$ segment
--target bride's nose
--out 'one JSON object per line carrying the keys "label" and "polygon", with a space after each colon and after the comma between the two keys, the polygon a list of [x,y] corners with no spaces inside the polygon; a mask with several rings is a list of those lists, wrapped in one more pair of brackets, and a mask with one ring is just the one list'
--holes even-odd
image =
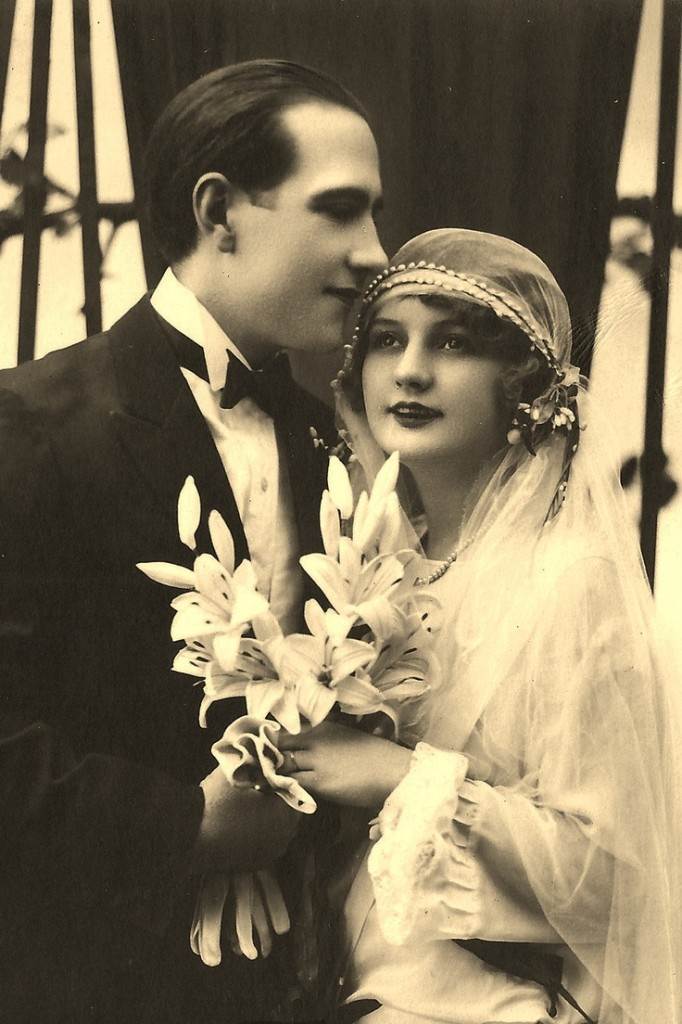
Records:
{"label": "bride's nose", "polygon": [[434,381],[429,360],[422,346],[417,343],[410,342],[405,347],[395,368],[395,383],[398,388],[412,389],[420,392],[428,389]]}

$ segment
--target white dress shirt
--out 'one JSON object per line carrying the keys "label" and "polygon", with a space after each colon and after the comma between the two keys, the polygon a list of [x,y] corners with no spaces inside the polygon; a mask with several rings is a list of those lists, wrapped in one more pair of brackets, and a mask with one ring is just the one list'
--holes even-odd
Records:
{"label": "white dress shirt", "polygon": [[230,359],[238,359],[250,368],[248,362],[195,295],[181,283],[169,267],[151,297],[152,305],[161,318],[203,348],[208,374],[208,382],[185,367],[182,373],[212,437],[229,481],[243,526],[260,590],[268,599],[285,632],[295,628],[302,595],[302,577],[298,563],[299,545],[286,463],[280,456],[273,420],[249,397],[243,398],[231,409],[221,408],[220,399]]}

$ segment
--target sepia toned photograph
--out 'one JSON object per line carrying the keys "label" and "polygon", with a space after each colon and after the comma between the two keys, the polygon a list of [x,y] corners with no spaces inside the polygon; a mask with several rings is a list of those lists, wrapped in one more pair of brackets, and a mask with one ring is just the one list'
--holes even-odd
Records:
{"label": "sepia toned photograph", "polygon": [[682,142],[682,0],[0,0],[0,1024],[682,1024]]}

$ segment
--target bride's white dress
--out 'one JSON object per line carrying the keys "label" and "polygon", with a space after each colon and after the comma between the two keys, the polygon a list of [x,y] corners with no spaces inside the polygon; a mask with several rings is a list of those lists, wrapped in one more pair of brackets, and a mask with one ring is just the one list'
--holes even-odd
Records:
{"label": "bride's white dress", "polygon": [[[396,847],[412,845],[418,861],[417,847],[428,848],[428,877],[423,862],[414,873],[378,863],[373,888],[365,856],[346,903],[347,942],[353,953],[345,986],[352,999],[377,999],[383,1006],[366,1019],[369,1024],[428,1024],[445,1021],[460,1024],[507,1022],[515,1024],[572,1024],[583,1018],[560,999],[557,1016],[551,1018],[548,995],[538,984],[515,979],[493,969],[447,938],[477,938],[545,943],[565,958],[564,983],[583,1007],[594,1010],[600,1001],[596,984],[566,948],[533,899],[510,890],[508,878],[495,876],[495,865],[475,855],[479,843],[495,843],[495,861],[505,861],[505,832],[508,827],[537,830],[539,845],[546,851],[548,842],[553,845],[557,831],[565,833],[561,858],[571,861],[571,841],[579,846],[583,834],[577,825],[539,814],[537,808],[507,785],[502,772],[491,769],[486,782],[465,780],[469,754],[479,769],[484,766],[479,753],[478,730],[460,747],[466,757],[455,752],[455,728],[444,707],[450,704],[447,692],[434,696],[432,718],[424,738],[430,747],[419,747],[412,766],[410,791],[401,800],[401,833],[395,837],[387,856],[394,856]],[[460,598],[457,566],[431,587],[449,609]],[[409,930],[410,939],[403,945],[388,945],[380,926],[381,913],[386,927],[399,933]],[[436,807],[435,815],[423,814],[425,800]],[[384,888],[378,908],[374,890],[379,885]],[[591,799],[584,793],[582,806],[585,816]],[[485,713],[495,716],[494,699]],[[445,681],[442,689],[454,688],[454,680]],[[576,855],[575,872],[580,872],[580,853]],[[520,749],[523,737],[517,736],[515,745]],[[565,864],[562,870],[571,872],[572,864]]]}
{"label": "bride's white dress", "polygon": [[[388,799],[380,816],[381,839],[372,843],[352,886],[345,909],[349,957],[344,988],[347,1000],[374,998],[383,1005],[367,1018],[368,1024],[540,1024],[573,1024],[584,1019],[560,997],[554,1017],[544,988],[491,968],[451,939],[473,939],[540,943],[564,960],[563,985],[598,1024],[651,1024],[679,1019],[672,984],[679,893],[670,881],[678,876],[676,829],[665,830],[675,782],[670,755],[679,718],[676,695],[657,669],[640,585],[609,551],[626,537],[606,537],[590,511],[594,494],[574,483],[574,496],[538,543],[518,532],[511,546],[487,514],[469,523],[483,533],[432,588],[446,611],[437,647],[445,678],[430,698],[429,720],[407,776]],[[540,453],[514,481],[523,489],[523,473],[543,473]],[[503,571],[505,558],[519,569]]]}

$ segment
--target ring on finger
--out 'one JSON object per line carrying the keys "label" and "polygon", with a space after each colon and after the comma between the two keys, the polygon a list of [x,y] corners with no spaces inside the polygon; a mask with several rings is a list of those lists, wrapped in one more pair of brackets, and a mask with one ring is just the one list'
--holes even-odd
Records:
{"label": "ring on finger", "polygon": [[283,766],[287,774],[295,773],[300,771],[300,768],[297,762],[296,757],[293,751],[286,751],[284,757],[284,764]]}

